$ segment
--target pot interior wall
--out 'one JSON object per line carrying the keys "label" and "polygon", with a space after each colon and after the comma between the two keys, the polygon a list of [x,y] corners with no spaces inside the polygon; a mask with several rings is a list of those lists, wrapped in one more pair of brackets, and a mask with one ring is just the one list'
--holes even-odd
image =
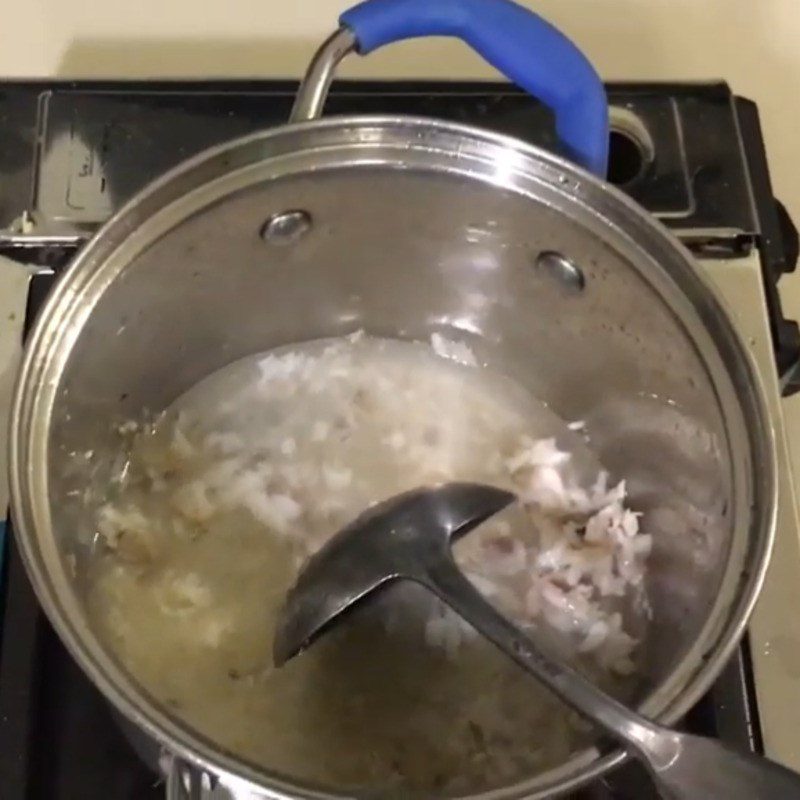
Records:
{"label": "pot interior wall", "polygon": [[[635,266],[636,250],[611,249],[583,219],[549,204],[457,174],[425,175],[372,165],[262,181],[196,212],[138,254],[102,292],[85,324],[77,332],[56,394],[49,450],[49,484],[54,528],[64,552],[90,541],[94,526],[85,506],[74,499],[74,490],[88,483],[104,486],[113,461],[114,425],[147,409],[156,413],[203,376],[239,357],[279,345],[365,329],[372,334],[426,340],[434,330],[468,343],[480,360],[526,384],[566,420],[585,420],[594,447],[614,477],[627,479],[634,507],[644,512],[642,527],[655,535],[655,547],[648,580],[655,618],[645,657],[649,687],[665,677],[693,642],[716,597],[726,565],[731,533],[729,456],[720,407],[706,368],[683,326]],[[312,227],[291,243],[265,242],[260,233],[267,217],[293,208],[308,212]],[[584,289],[577,291],[536,260],[542,251],[561,252],[583,271]],[[90,468],[80,459],[93,450]]]}

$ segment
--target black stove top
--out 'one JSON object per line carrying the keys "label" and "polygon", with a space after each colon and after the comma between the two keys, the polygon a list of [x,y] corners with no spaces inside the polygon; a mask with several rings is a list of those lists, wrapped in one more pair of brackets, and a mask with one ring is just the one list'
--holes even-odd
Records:
{"label": "black stove top", "polygon": [[[206,146],[287,119],[295,85],[278,82],[221,82],[213,83],[0,83],[0,255],[53,267],[56,275],[37,275],[31,280],[26,331],[58,274],[92,230],[150,178]],[[781,273],[795,268],[797,237],[789,218],[772,196],[756,106],[732,95],[726,85],[665,85],[621,84],[608,86],[614,115],[609,177],[673,229],[690,248],[707,258],[731,258],[757,248],[762,262],[777,363],[787,394],[800,388],[800,337],[795,323],[783,318],[775,285]],[[163,782],[133,753],[105,702],[66,653],[38,607],[11,536],[7,537],[0,596],[0,793],[5,800],[145,800],[165,797]],[[554,148],[550,116],[531,99],[504,84],[343,83],[334,88],[327,107],[330,113],[399,113],[442,117],[491,128]],[[691,731],[718,737],[741,748],[762,749],[746,639],[707,696],[688,714],[683,724]],[[581,800],[652,800],[657,797],[644,771],[632,764],[575,797]]]}

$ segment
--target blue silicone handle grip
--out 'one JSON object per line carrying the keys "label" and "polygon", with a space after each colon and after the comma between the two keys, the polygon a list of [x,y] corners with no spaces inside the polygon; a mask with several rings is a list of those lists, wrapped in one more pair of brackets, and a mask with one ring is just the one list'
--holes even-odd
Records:
{"label": "blue silicone handle grip", "polygon": [[609,133],[607,100],[602,82],[589,61],[577,47],[557,29],[531,11],[509,0],[366,0],[341,14],[340,23],[354,32],[359,53],[365,54],[383,45],[404,39],[427,36],[453,36],[461,39],[508,78],[542,102],[554,112],[557,133],[568,156],[597,175],[606,176]]}

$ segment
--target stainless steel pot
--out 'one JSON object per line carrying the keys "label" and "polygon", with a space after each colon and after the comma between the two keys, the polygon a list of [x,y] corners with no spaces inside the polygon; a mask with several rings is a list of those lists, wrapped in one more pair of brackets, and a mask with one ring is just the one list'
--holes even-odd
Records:
{"label": "stainless steel pot", "polygon": [[[164,407],[197,380],[238,357],[287,343],[346,333],[360,326],[377,335],[425,339],[436,330],[469,343],[480,359],[527,385],[566,419],[585,419],[595,447],[609,470],[628,479],[632,499],[656,539],[648,586],[654,610],[640,695],[642,712],[673,723],[696,701],[718,673],[744,629],[768,562],[776,504],[773,435],[754,368],[729,318],[687,253],[656,221],[599,177],[563,158],[483,130],[407,117],[340,117],[263,131],[200,154],[152,184],[107,224],[73,262],[41,314],[29,341],[15,396],[11,437],[11,491],[19,546],[41,603],[69,650],[97,686],[134,726],[175,758],[170,784],[173,797],[217,783],[230,797],[327,798],[336,796],[241,762],[199,736],[151,699],[104,647],[87,618],[76,572],[90,555],[94,509],[75,499],[75,489],[110,473],[116,452],[112,422]],[[552,107],[566,152],[597,174],[605,168],[607,110],[600,80],[574,46],[536,17],[504,0],[372,0],[343,15],[343,28],[321,48],[297,100],[295,120],[317,116],[337,60],[354,48],[364,52],[393,39],[434,33],[459,35]],[[485,798],[550,798],[580,786],[622,762],[624,753],[590,750],[556,770],[488,794]]]}

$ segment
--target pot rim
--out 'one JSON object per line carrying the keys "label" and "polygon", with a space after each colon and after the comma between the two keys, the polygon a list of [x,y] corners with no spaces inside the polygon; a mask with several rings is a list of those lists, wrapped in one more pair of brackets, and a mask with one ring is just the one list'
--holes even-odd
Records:
{"label": "pot rim", "polygon": [[[184,193],[169,194],[175,183],[196,176],[196,191],[245,168],[232,157],[249,148],[321,133],[368,134],[375,129],[394,131],[413,148],[430,149],[439,137],[446,142],[460,141],[506,155],[512,169],[537,168],[595,214],[599,225],[610,226],[645,253],[641,240],[647,238],[666,255],[679,258],[698,301],[719,329],[710,340],[716,348],[723,337],[750,392],[737,410],[746,417],[751,462],[749,479],[761,504],[747,525],[753,551],[746,575],[731,578],[734,595],[722,630],[702,633],[713,642],[708,653],[694,654],[695,666],[690,665],[691,649],[675,667],[672,674],[687,673],[681,689],[655,714],[658,720],[671,725],[693,706],[713,683],[740,640],[762,585],[774,539],[777,509],[776,447],[761,380],[752,357],[710,282],[693,267],[692,257],[666,229],[625,194],[562,158],[518,139],[478,128],[422,117],[357,115],[283,125],[244,136],[206,150],[177,165],[129,200],[86,244],[49,297],[31,332],[14,390],[9,441],[11,509],[19,551],[40,603],[67,649],[96,686],[117,709],[176,756],[212,774],[275,799],[319,800],[352,796],[295,783],[221,752],[215,745],[160,709],[100,644],[84,621],[72,619],[53,577],[59,565],[57,554],[44,555],[41,543],[52,534],[44,485],[45,462],[50,408],[56,389],[41,377],[55,368],[53,358],[80,332],[80,320],[62,319],[124,243],[135,236],[141,224],[176,203]],[[468,796],[477,800],[515,800],[549,797],[575,790],[621,764],[628,756],[619,748],[602,756],[593,747],[554,770],[515,785]],[[601,200],[625,223],[625,229],[598,213],[591,202]],[[502,175],[472,175],[500,187],[507,186]],[[301,151],[292,146],[272,157],[277,161]],[[212,169],[219,160],[223,169],[204,178],[204,168]],[[647,713],[649,698],[640,707]]]}

